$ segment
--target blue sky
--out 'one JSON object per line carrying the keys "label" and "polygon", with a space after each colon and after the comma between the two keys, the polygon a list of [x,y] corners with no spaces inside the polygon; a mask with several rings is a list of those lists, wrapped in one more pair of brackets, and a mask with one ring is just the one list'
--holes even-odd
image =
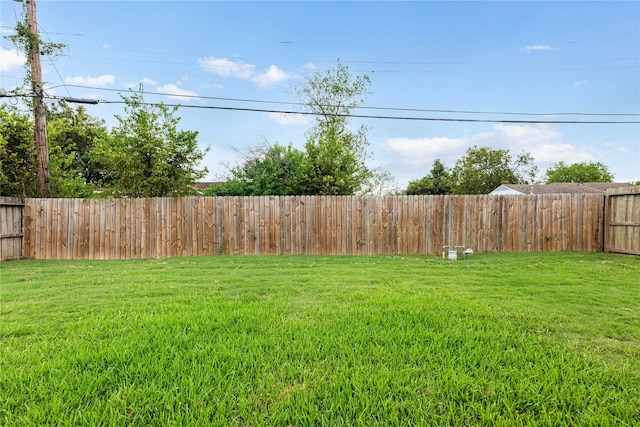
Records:
{"label": "blue sky", "polygon": [[[37,1],[37,13],[41,36],[48,41],[67,44],[62,56],[42,59],[44,76],[50,96],[120,100],[118,93],[143,83],[146,93],[146,102],[180,103],[181,128],[198,131],[199,145],[212,147],[203,164],[209,168],[208,180],[217,180],[228,171],[222,164],[234,164],[241,152],[266,141],[302,147],[310,125],[302,116],[187,107],[229,107],[290,111],[296,109],[292,86],[310,74],[335,66],[338,59],[354,74],[369,74],[372,93],[365,106],[385,109],[357,110],[356,114],[449,120],[353,119],[353,126],[367,125],[372,167],[389,170],[400,187],[427,174],[438,157],[450,168],[472,145],[532,153],[541,174],[555,162],[603,161],[620,181],[640,180],[640,55],[640,1],[499,2],[495,1],[334,2],[290,1],[286,2],[152,1]],[[0,86],[8,92],[22,84],[24,59],[7,38],[0,40]],[[17,19],[22,19],[22,5],[16,1],[1,0],[0,25],[3,36],[11,34]],[[122,104],[86,105],[89,114],[105,119],[109,126],[115,125],[114,114],[122,114]],[[589,122],[598,121],[629,121],[633,124],[504,123],[500,120]],[[499,121],[477,123],[466,119]]]}

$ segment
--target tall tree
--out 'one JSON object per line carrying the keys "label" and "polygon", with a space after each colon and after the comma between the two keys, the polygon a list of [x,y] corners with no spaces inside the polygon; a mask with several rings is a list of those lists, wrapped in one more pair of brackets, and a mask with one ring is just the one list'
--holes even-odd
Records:
{"label": "tall tree", "polygon": [[304,106],[305,111],[314,115],[314,125],[308,132],[305,147],[306,155],[302,165],[303,173],[299,190],[300,194],[354,194],[362,189],[373,175],[366,165],[366,160],[372,155],[368,152],[367,127],[363,125],[354,131],[349,129],[353,110],[364,103],[369,93],[370,78],[366,75],[354,77],[347,67],[339,62],[336,66],[323,72],[318,71],[304,81],[293,90]]}
{"label": "tall tree", "polygon": [[502,184],[508,183],[515,184],[528,184],[534,181],[537,170],[532,156],[528,153],[522,152],[516,155],[511,154],[509,150],[494,149],[474,146],[468,149],[465,156],[457,161],[451,173],[451,185],[454,194],[487,194]]}
{"label": "tall tree", "polygon": [[600,162],[581,162],[568,165],[562,161],[556,163],[545,172],[545,184],[561,182],[613,182],[613,175],[609,170],[607,166]]}
{"label": "tall tree", "polygon": [[162,104],[145,104],[142,92],[122,97],[125,103],[125,116],[116,116],[119,125],[112,130],[109,142],[99,143],[96,159],[108,166],[108,178],[111,182],[109,190],[113,195],[132,197],[146,197],[179,196],[194,194],[193,186],[197,180],[205,176],[207,170],[197,168],[207,150],[199,150],[196,132],[177,129],[180,119],[174,116],[179,107],[170,108]]}
{"label": "tall tree", "polygon": [[410,181],[405,192],[408,195],[442,195],[451,193],[450,178],[450,172],[440,160],[441,159],[436,159],[429,174],[424,177],[414,181]]}

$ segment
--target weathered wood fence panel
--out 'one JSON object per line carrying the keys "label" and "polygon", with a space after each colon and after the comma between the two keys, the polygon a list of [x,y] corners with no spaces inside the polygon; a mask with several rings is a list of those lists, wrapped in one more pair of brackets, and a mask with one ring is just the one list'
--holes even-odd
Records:
{"label": "weathered wood fence panel", "polygon": [[21,199],[3,196],[0,196],[0,260],[18,259],[23,256],[23,210],[24,204]]}
{"label": "weathered wood fence panel", "polygon": [[640,187],[633,187],[607,191],[607,201],[605,223],[605,251],[640,255]]}
{"label": "weathered wood fence panel", "polygon": [[604,246],[604,196],[589,194],[564,195],[480,196],[329,196],[203,197],[95,200],[91,199],[27,199],[25,207],[25,256],[37,259],[126,259],[218,254],[431,254],[440,254],[444,245],[463,246],[484,252],[602,251]]}

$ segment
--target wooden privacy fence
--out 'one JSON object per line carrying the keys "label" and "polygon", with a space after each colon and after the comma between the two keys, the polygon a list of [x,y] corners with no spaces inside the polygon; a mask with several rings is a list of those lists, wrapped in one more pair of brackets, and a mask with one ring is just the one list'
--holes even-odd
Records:
{"label": "wooden privacy fence", "polygon": [[605,223],[605,251],[610,252],[616,252],[640,255],[640,187],[636,187],[607,190],[607,197]]}
{"label": "wooden privacy fence", "polygon": [[23,210],[24,204],[21,199],[3,196],[0,196],[0,260],[17,259],[23,257]]}
{"label": "wooden privacy fence", "polygon": [[160,198],[99,200],[85,199],[27,199],[25,209],[25,256],[37,259],[119,259],[224,254],[441,254],[443,245],[461,245],[480,252],[603,251],[603,196],[589,194],[490,196],[304,196]]}

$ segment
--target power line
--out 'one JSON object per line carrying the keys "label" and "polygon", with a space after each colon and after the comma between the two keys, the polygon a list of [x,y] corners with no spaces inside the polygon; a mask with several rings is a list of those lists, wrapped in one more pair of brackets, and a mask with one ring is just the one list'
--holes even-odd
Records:
{"label": "power line", "polygon": [[[390,116],[356,114],[325,114],[334,117],[394,120],[421,121],[465,122],[488,123],[535,124],[640,124],[640,121],[575,121],[553,120],[514,120],[480,119],[450,118],[422,117]],[[213,106],[206,106],[171,104],[161,103],[163,105],[171,107],[219,110],[268,113],[283,114],[294,114],[314,116],[323,115],[319,113],[252,108]],[[118,104],[124,104],[126,101],[100,101],[101,103]],[[160,103],[141,102],[142,105],[160,105]]]}
{"label": "power line", "polygon": [[[389,116],[379,115],[353,114],[326,114],[304,111],[283,110],[239,107],[191,105],[145,102],[140,102],[141,105],[157,106],[162,105],[170,107],[193,109],[216,110],[269,113],[275,114],[313,116],[325,115],[335,117],[369,119],[395,120],[445,122],[489,123],[526,124],[640,124],[640,120],[636,121],[597,121],[591,120],[587,121],[565,120],[542,120],[486,119],[453,118],[431,117]],[[73,103],[94,104],[125,104],[125,101],[103,100],[87,99],[64,97],[48,96],[47,99],[55,99]],[[27,95],[13,94],[15,95],[4,95],[1,97],[33,97],[33,94]]]}
{"label": "power line", "polygon": [[[475,114],[498,115],[542,116],[640,116],[640,113],[598,113],[576,112],[555,112],[549,113],[515,112],[485,111],[463,110],[433,109],[404,108],[394,107],[371,107],[364,106],[356,108],[364,110],[398,111],[411,112],[443,113],[452,114]],[[297,102],[277,101],[250,99],[193,95],[186,95],[180,94],[179,96],[184,98],[223,101],[286,105],[305,106],[305,103]],[[114,92],[123,92],[119,89],[102,88],[78,85],[67,84],[50,87],[55,88],[60,86],[71,87]],[[178,96],[174,94],[161,92],[145,91],[144,94],[164,96]],[[196,106],[179,105],[183,108],[188,107],[198,107]],[[302,114],[299,112],[286,112],[292,114]],[[114,100],[112,103],[118,102]]]}

